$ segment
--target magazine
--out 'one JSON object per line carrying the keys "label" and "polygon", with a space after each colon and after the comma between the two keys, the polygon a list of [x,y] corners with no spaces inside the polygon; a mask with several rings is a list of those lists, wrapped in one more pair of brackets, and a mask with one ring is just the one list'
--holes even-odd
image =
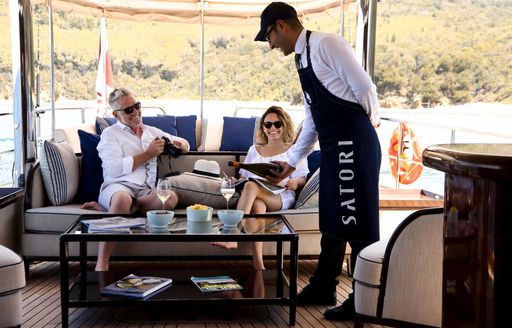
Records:
{"label": "magazine", "polygon": [[146,224],[146,218],[141,217],[139,218],[127,218],[119,216],[115,216],[113,217],[106,217],[99,219],[86,220],[82,220],[83,225],[84,223],[88,228],[88,232],[92,233],[99,232],[111,232],[126,233],[130,233],[130,228],[135,227],[144,227]]}
{"label": "magazine", "polygon": [[249,179],[244,178],[240,180],[237,181],[235,185],[235,189],[239,191],[244,189],[243,188],[243,187],[247,181],[253,181],[259,184],[260,186],[274,194],[278,194],[286,190],[283,186],[274,184],[263,178],[253,177],[247,178]]}
{"label": "magazine", "polygon": [[131,274],[126,277],[101,289],[101,294],[105,296],[119,296],[142,299],[157,292],[161,292],[171,285],[173,279],[169,278],[145,276],[138,276]]}
{"label": "magazine", "polygon": [[226,291],[241,290],[244,288],[229,276],[200,277],[193,277],[192,275],[191,279],[198,288],[203,292],[213,292]]}

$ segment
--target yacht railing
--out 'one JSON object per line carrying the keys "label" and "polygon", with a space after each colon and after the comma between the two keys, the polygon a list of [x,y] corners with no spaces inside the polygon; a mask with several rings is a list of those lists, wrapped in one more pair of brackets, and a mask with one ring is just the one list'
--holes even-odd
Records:
{"label": "yacht railing", "polygon": [[[440,194],[444,194],[444,174],[435,170],[423,167],[421,160],[421,154],[424,148],[433,144],[468,143],[512,143],[512,133],[500,131],[492,131],[480,127],[478,117],[474,118],[475,127],[460,125],[456,126],[453,121],[446,119],[442,122],[434,122],[428,119],[429,113],[420,113],[417,118],[405,118],[394,115],[381,114],[382,125],[377,130],[381,144],[383,159],[381,165],[380,185],[398,189],[403,188],[416,188]],[[410,183],[401,183],[399,177],[405,173],[399,169],[405,167],[412,170],[416,166],[420,166],[422,171],[418,178]],[[393,150],[391,140],[394,136],[398,142]],[[414,157],[415,146],[419,153]],[[413,139],[410,135],[410,130],[414,135]]]}
{"label": "yacht railing", "polygon": [[[429,112],[395,111],[389,111],[383,110],[381,114],[382,124],[377,130],[383,156],[381,167],[380,182],[381,186],[398,189],[403,188],[423,189],[441,194],[444,192],[444,174],[422,166],[421,161],[421,156],[410,156],[411,152],[416,145],[419,153],[430,144],[476,142],[499,143],[512,143],[512,133],[483,127],[479,123],[479,119],[475,117],[476,127],[471,127],[460,124],[456,126],[457,120],[446,119],[436,120],[429,119]],[[98,111],[96,107],[88,106],[68,106],[56,108],[56,126],[73,126],[95,121]],[[51,126],[51,108],[40,107],[35,110],[37,138],[38,144],[53,137]],[[232,115],[241,117],[252,116],[259,116],[268,108],[268,104],[256,105],[242,105],[233,107]],[[400,169],[403,165],[420,165],[422,171],[417,180],[406,184],[400,182]],[[14,139],[11,146],[0,148],[0,155],[3,172],[8,167],[12,167],[14,144]],[[302,106],[283,106],[290,114],[297,126],[303,120],[304,112]],[[144,113],[148,115],[162,115],[168,112],[165,106],[144,106]],[[403,129],[413,130],[415,134],[415,141],[402,137],[406,133]],[[395,150],[390,156],[390,139],[394,136],[398,142]],[[5,176],[0,181],[0,185],[12,184],[12,176],[7,183]],[[12,113],[0,113],[0,118],[8,115]],[[178,114],[173,110],[169,110],[174,115]],[[395,165],[390,165],[394,161]]]}

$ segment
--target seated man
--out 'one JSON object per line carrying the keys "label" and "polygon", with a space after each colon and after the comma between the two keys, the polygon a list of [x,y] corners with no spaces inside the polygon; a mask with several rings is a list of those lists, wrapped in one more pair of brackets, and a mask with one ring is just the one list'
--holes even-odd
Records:
{"label": "seated man", "polygon": [[[144,214],[147,210],[162,209],[162,203],[157,196],[154,190],[157,170],[157,158],[163,151],[165,143],[161,136],[166,137],[184,153],[188,152],[190,147],[188,142],[184,139],[170,135],[157,128],[142,124],[141,105],[135,98],[132,92],[123,88],[117,88],[109,96],[109,104],[117,121],[117,123],[103,130],[97,149],[102,162],[104,182],[101,186],[98,203],[110,213],[119,214],[129,214],[137,211]],[[108,271],[109,265],[109,259],[115,243],[99,243],[96,271]],[[163,206],[167,209],[173,209],[177,203],[177,195],[173,192]],[[83,205],[92,207],[95,203],[87,203]]]}

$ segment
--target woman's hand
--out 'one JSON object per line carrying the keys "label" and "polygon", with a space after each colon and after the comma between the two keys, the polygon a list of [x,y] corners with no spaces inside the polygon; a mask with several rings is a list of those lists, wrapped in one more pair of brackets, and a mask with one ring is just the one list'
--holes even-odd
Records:
{"label": "woman's hand", "polygon": [[295,179],[289,179],[285,185],[285,189],[293,191],[297,190],[298,186],[297,180]]}

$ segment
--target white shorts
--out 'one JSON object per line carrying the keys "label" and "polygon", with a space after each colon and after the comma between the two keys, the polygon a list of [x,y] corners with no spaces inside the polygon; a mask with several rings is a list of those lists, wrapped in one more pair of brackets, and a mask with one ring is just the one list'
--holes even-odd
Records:
{"label": "white shorts", "polygon": [[103,208],[109,209],[112,196],[118,192],[126,192],[133,198],[132,207],[129,212],[131,213],[135,212],[138,208],[136,200],[140,197],[149,195],[153,190],[145,186],[142,186],[127,182],[123,183],[117,182],[108,185],[101,190],[99,195],[98,202]]}
{"label": "white shorts", "polygon": [[280,193],[279,194],[281,199],[282,205],[281,210],[285,210],[291,208],[295,203],[295,192],[291,190],[286,190]]}

